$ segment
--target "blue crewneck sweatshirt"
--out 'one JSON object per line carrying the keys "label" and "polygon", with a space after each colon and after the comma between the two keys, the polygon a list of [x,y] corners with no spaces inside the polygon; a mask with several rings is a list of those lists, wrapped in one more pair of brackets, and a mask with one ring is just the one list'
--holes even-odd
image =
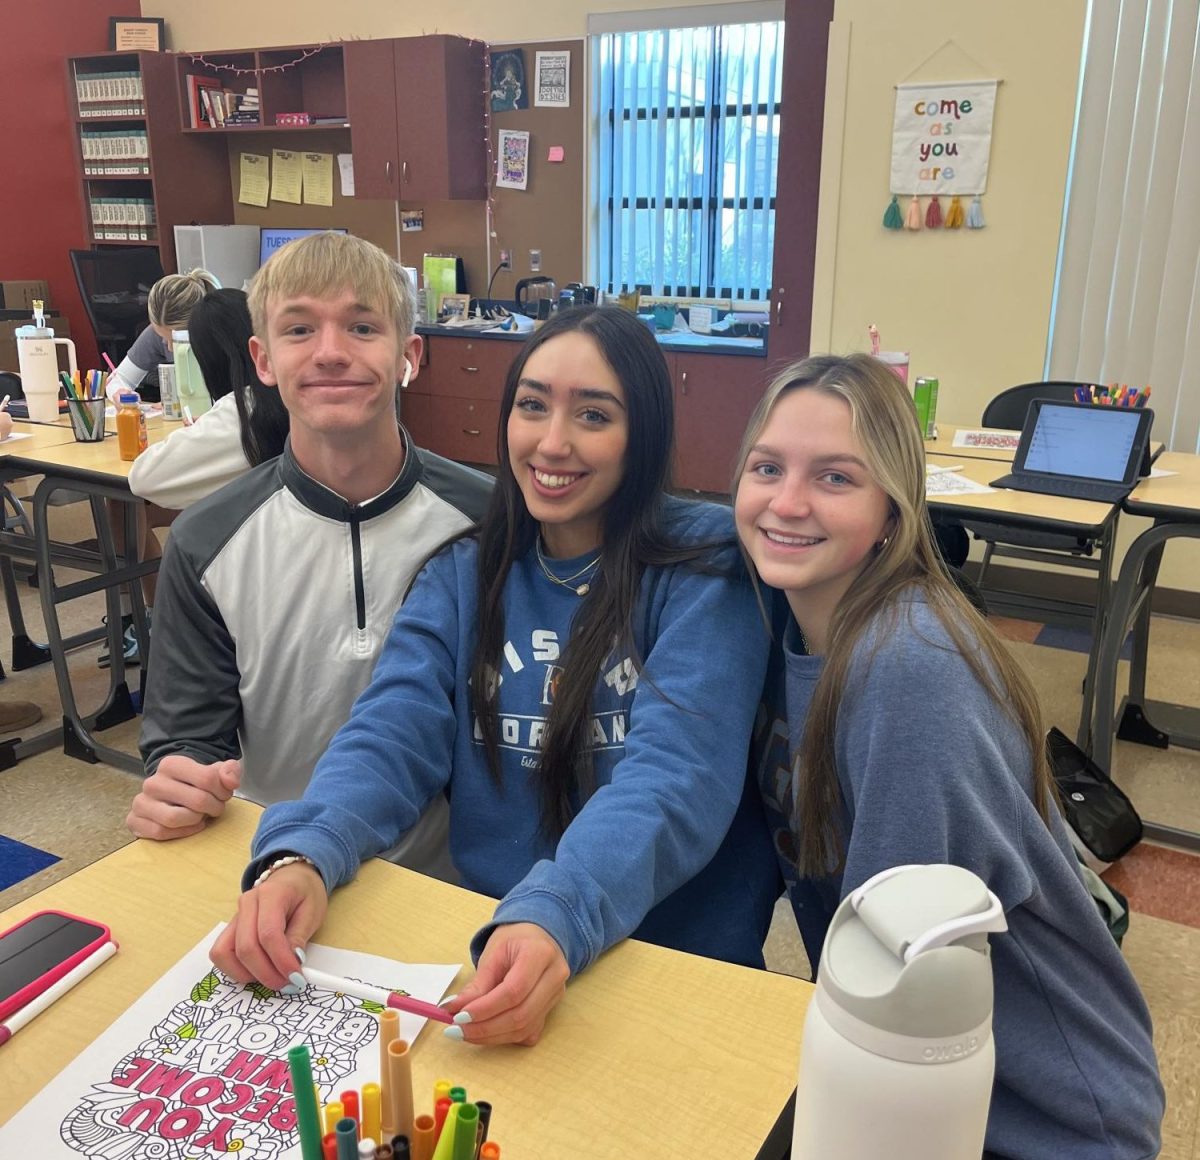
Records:
{"label": "blue crewneck sweatshirt", "polygon": [[[840,899],[881,870],[906,863],[951,863],[974,871],[1002,901],[1010,929],[991,938],[995,991],[996,1077],[986,1139],[989,1154],[1023,1160],[1142,1160],[1157,1156],[1164,1103],[1152,1042],[1149,1012],[1131,973],[1083,884],[1064,823],[1056,812],[1047,828],[1032,802],[1032,763],[1026,739],[979,682],[936,615],[916,591],[897,602],[896,616],[880,618],[857,648],[839,709],[835,745],[847,848],[843,873],[829,881],[800,880],[785,856],[784,873],[814,970],[832,913]],[[800,653],[794,623],[785,637],[786,707],[793,750],[799,746],[823,659]],[[774,759],[761,766],[768,811],[778,830],[793,811],[794,792],[787,766]],[[788,838],[776,837],[781,856],[791,852]]]}
{"label": "blue crewneck sweatshirt", "polygon": [[[515,562],[504,590],[505,640],[498,692],[501,784],[492,779],[471,710],[468,681],[475,642],[477,543],[466,539],[430,561],[401,609],[368,688],[320,761],[302,800],[268,808],[254,841],[252,870],[271,853],[287,849],[313,858],[330,890],[352,878],[362,860],[394,845],[438,792],[449,795],[451,854],[465,886],[500,899],[492,924],[472,940],[476,958],[495,923],[535,922],[558,941],[574,974],[628,934],[697,954],[758,966],[780,880],[756,786],[746,773],[749,740],[768,654],[754,595],[744,575],[713,576],[686,565],[646,570],[632,627],[641,668],[621,649],[602,666],[593,695],[592,753],[597,787],[556,842],[540,830],[536,772],[540,740],[559,674],[559,658],[582,602],[575,590],[548,580],[533,551]],[[664,518],[670,538],[679,543],[733,542],[733,525],[728,508],[669,500]],[[590,559],[547,561],[561,578],[579,571]],[[723,555],[740,574],[735,551]]]}

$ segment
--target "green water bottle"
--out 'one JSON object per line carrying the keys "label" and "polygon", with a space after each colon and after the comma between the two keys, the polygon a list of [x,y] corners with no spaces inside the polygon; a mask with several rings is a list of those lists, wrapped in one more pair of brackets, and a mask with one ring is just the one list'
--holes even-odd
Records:
{"label": "green water bottle", "polygon": [[924,439],[929,440],[936,438],[936,415],[939,381],[936,377],[920,377],[915,380],[913,395],[919,425]]}
{"label": "green water bottle", "polygon": [[172,330],[172,341],[174,356],[176,393],[180,409],[186,419],[188,415],[193,422],[212,407],[212,402],[199,365],[192,350],[188,330]]}

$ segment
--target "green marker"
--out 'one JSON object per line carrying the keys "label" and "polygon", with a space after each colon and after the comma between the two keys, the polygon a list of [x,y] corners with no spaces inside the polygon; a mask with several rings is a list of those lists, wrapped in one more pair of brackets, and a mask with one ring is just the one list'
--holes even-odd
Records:
{"label": "green marker", "polygon": [[453,1104],[461,1104],[466,1102],[466,1088],[459,1086],[450,1087],[449,1096]]}
{"label": "green marker", "polygon": [[309,1048],[302,1044],[289,1049],[288,1058],[292,1081],[292,1092],[295,1106],[303,1160],[323,1160],[321,1128],[312,1075]]}
{"label": "green marker", "polygon": [[457,1125],[452,1156],[452,1160],[474,1160],[476,1154],[479,1113],[476,1105],[469,1103],[453,1105],[452,1110],[457,1116]]}

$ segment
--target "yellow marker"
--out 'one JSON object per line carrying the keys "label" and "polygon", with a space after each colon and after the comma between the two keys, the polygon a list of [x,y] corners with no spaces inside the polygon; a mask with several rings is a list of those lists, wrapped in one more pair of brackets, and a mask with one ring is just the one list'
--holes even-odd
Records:
{"label": "yellow marker", "polygon": [[444,1098],[449,1099],[452,1086],[451,1081],[442,1079],[435,1082],[434,1093],[434,1106],[436,1106],[438,1100]]}
{"label": "yellow marker", "polygon": [[362,1125],[362,1137],[378,1141],[382,1139],[381,1134],[381,1085],[373,1083],[365,1083],[362,1089],[362,1103],[361,1107]]}
{"label": "yellow marker", "polygon": [[338,1122],[344,1118],[344,1109],[342,1101],[331,1101],[325,1105],[325,1117],[326,1133],[334,1133]]}

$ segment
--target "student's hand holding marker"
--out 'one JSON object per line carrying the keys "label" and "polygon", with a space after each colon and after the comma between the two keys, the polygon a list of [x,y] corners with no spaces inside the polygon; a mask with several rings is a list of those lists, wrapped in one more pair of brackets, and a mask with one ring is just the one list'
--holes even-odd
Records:
{"label": "student's hand holding marker", "polygon": [[267,878],[241,894],[236,915],[214,943],[210,951],[210,959],[223,972],[242,983],[257,981],[276,990],[288,989],[290,994],[306,983],[298,974],[301,964],[297,948],[303,948],[324,920],[329,898],[319,872],[309,862],[297,861],[273,868]]}
{"label": "student's hand holding marker", "polygon": [[158,840],[167,840],[189,836],[202,830],[210,819],[218,817],[240,784],[242,772],[240,760],[230,760],[207,764],[177,754],[164,757],[152,775],[144,781],[141,792],[135,797],[125,823],[136,836]]}
{"label": "student's hand holding marker", "polygon": [[493,931],[479,960],[475,977],[452,1001],[441,1004],[455,1017],[455,1025],[445,1030],[445,1035],[479,1045],[519,1044],[532,1047],[540,1038],[549,1012],[562,999],[570,973],[566,958],[557,942],[541,927],[528,922],[500,925]]}

